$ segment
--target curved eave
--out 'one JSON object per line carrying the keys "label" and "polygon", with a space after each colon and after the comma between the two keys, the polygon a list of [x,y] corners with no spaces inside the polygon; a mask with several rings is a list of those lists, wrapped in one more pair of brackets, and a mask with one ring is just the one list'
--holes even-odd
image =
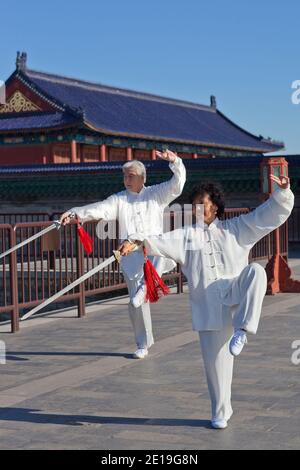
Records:
{"label": "curved eave", "polygon": [[70,129],[79,126],[77,125],[82,125],[82,122],[75,122],[73,123],[69,124],[50,127],[40,128],[35,128],[33,127],[29,129],[27,128],[22,129],[22,128],[17,129],[4,131],[0,130],[0,135],[15,134],[24,133],[28,134],[35,133],[43,133],[60,130]]}
{"label": "curved eave", "polygon": [[[259,140],[260,142],[264,142],[264,140],[260,140],[256,135],[251,133],[245,129],[238,125],[217,109],[216,112],[225,120],[234,127],[243,133],[247,135],[255,140]],[[276,143],[276,141],[272,143],[270,143],[266,142],[266,146],[274,148],[271,150],[266,150],[270,152],[282,150],[285,148],[284,142],[280,142]]]}
{"label": "curved eave", "polygon": [[178,143],[184,145],[191,145],[225,149],[238,150],[249,152],[265,153],[278,151],[284,149],[284,145],[282,146],[272,146],[272,148],[268,147],[264,148],[260,147],[237,146],[225,144],[219,144],[211,142],[199,141],[182,140],[180,139],[168,138],[160,136],[156,136],[131,133],[127,133],[112,131],[108,129],[96,127],[90,122],[85,120],[83,124],[91,130],[104,134],[121,137],[133,138],[149,140],[152,140],[160,142],[171,142]]}

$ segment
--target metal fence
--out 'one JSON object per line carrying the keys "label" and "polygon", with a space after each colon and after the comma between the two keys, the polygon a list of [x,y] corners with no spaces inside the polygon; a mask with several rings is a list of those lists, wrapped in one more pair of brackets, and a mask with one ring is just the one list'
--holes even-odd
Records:
{"label": "metal fence", "polygon": [[0,213],[0,224],[13,224],[21,222],[26,222],[45,221],[52,220],[51,218],[51,214],[50,214],[46,212],[45,213],[39,212],[34,212],[30,213]]}
{"label": "metal fence", "polygon": [[[108,239],[102,240],[95,236],[96,222],[89,222],[84,226],[94,240],[93,251],[90,255],[85,254],[79,241],[76,224],[71,224],[38,239],[15,252],[0,261],[0,320],[10,319],[12,333],[19,330],[19,318],[30,309],[63,288],[110,256],[112,252],[118,245],[118,239]],[[70,305],[71,301],[77,301],[78,317],[85,316],[85,309],[86,299],[124,289],[126,285],[118,263],[115,262],[87,280],[79,286],[63,296],[53,305],[47,309]],[[26,239],[51,224],[49,214],[26,214],[27,218],[41,216],[45,221],[5,223],[0,225],[0,254],[21,241]],[[253,248],[250,256],[250,260],[270,259],[275,249],[274,232],[261,239]],[[183,279],[179,265],[173,271],[164,276],[165,281],[176,285],[178,293],[182,292]],[[280,227],[281,255],[288,257],[288,223]],[[235,208],[226,210],[225,218],[230,218],[250,211],[246,209]],[[9,220],[14,222],[16,214],[12,214]]]}
{"label": "metal fence", "polygon": [[[16,332],[19,328],[19,318],[30,309],[39,304],[109,257],[119,244],[117,239],[100,240],[95,235],[95,228],[96,222],[85,223],[85,228],[91,235],[94,240],[92,253],[88,255],[84,252],[78,236],[76,224],[71,224],[54,231],[28,244],[4,258],[0,262],[0,320],[11,319],[11,331]],[[114,262],[59,299],[56,304],[52,305],[48,309],[57,308],[57,303],[65,307],[69,301],[77,301],[78,317],[85,316],[85,308],[86,298],[105,294],[126,288],[119,264]],[[0,224],[0,254],[19,242],[28,238],[51,224],[48,220],[43,222],[30,222],[11,224]],[[173,271],[163,276],[166,282],[177,285],[177,293],[182,292],[182,278],[179,266]]]}

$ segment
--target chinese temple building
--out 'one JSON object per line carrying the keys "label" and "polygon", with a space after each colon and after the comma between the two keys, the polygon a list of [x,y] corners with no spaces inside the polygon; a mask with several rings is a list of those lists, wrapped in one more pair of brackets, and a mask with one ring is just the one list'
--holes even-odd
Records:
{"label": "chinese temple building", "polygon": [[15,70],[6,82],[6,103],[0,106],[0,165],[65,164],[122,161],[133,159],[150,160],[155,159],[155,149],[171,148],[184,158],[219,157],[236,157],[246,155],[260,155],[282,149],[284,144],[252,135],[231,121],[217,109],[215,97],[211,96],[211,102],[209,106],[117,88],[35,71],[27,68],[27,55],[18,53]]}

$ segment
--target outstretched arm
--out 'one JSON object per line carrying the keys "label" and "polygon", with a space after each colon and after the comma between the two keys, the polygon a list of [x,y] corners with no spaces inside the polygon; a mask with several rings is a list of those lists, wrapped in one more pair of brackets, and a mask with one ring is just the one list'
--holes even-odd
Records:
{"label": "outstretched arm", "polygon": [[137,246],[144,245],[148,255],[157,256],[173,259],[176,263],[184,264],[186,255],[185,244],[185,234],[183,229],[179,229],[171,232],[168,232],[161,235],[145,238],[142,235],[136,234],[131,235],[128,240],[126,240],[121,244],[119,248],[121,255],[126,256],[137,248]]}
{"label": "outstretched arm", "polygon": [[179,197],[182,192],[186,179],[186,170],[184,165],[181,159],[173,152],[168,150],[162,153],[156,150],[156,156],[169,162],[169,166],[171,170],[174,174],[172,178],[168,181],[151,187],[152,193],[153,191],[153,196],[161,205],[166,206],[178,197]]}
{"label": "outstretched arm", "polygon": [[116,195],[112,195],[103,201],[94,203],[79,207],[75,207],[66,212],[61,216],[60,221],[64,226],[69,223],[71,219],[69,214],[72,213],[83,223],[92,220],[98,220],[102,219],[107,220],[116,220],[118,212],[118,198]]}
{"label": "outstretched arm", "polygon": [[250,248],[262,238],[283,224],[288,218],[291,213],[294,203],[294,196],[290,188],[289,179],[286,177],[277,177],[272,174],[272,180],[278,184],[278,188],[276,189],[268,200],[253,211],[249,213],[228,221],[235,231],[237,238],[242,245],[250,247]]}

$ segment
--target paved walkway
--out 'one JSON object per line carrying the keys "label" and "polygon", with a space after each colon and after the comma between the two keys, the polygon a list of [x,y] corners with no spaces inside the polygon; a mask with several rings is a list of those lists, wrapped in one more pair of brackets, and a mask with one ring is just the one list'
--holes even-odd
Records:
{"label": "paved walkway", "polygon": [[[152,307],[156,341],[148,358],[142,361],[132,359],[130,355],[134,347],[125,298],[87,307],[88,317],[83,319],[74,318],[76,311],[63,312],[21,323],[22,330],[14,336],[6,332],[6,327],[0,326],[0,335],[7,348],[7,364],[0,367],[0,449],[212,449],[300,449],[300,367],[291,362],[292,342],[300,338],[300,294],[283,294],[265,297],[262,321],[257,335],[251,337],[248,345],[235,364],[233,395],[234,415],[226,431],[214,431],[209,426],[210,406],[197,334],[191,331],[191,322],[188,304],[188,293],[180,295],[173,294]],[[300,280],[300,259],[290,261]]]}

